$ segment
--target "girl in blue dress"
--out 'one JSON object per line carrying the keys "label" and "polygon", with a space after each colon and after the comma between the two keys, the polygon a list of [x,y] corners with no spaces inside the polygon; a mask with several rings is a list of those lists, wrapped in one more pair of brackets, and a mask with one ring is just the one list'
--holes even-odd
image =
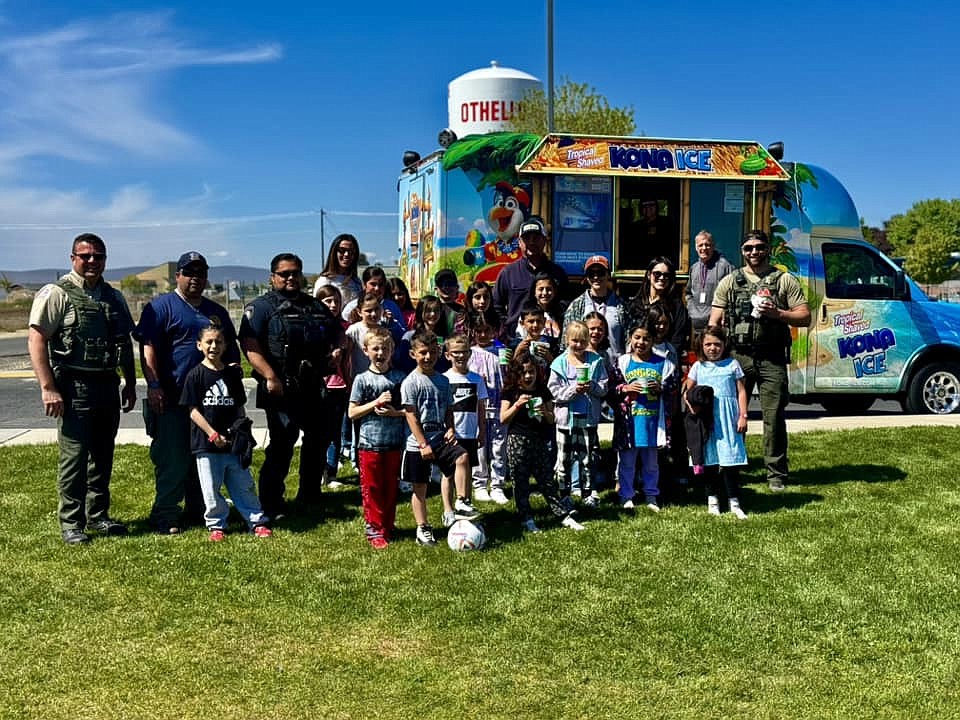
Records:
{"label": "girl in blue dress", "polygon": [[738,361],[730,357],[726,334],[723,328],[709,325],[699,338],[697,350],[699,359],[691,368],[685,381],[683,394],[685,410],[693,415],[705,411],[691,402],[691,390],[699,385],[708,386],[713,389],[712,416],[712,431],[708,429],[703,440],[703,475],[707,491],[708,512],[713,515],[721,515],[720,492],[725,490],[730,511],[737,519],[744,520],[748,517],[740,505],[740,467],[747,464],[744,436],[747,428],[747,398],[743,371]]}

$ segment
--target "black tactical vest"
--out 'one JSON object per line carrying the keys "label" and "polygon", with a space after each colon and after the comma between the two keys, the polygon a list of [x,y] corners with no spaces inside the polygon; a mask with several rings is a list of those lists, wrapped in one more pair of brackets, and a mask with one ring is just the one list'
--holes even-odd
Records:
{"label": "black tactical vest", "polygon": [[323,377],[330,373],[329,360],[339,323],[322,303],[303,293],[293,298],[289,298],[273,290],[264,296],[272,308],[267,323],[267,347],[272,365],[287,388],[305,392],[322,392],[325,386]]}

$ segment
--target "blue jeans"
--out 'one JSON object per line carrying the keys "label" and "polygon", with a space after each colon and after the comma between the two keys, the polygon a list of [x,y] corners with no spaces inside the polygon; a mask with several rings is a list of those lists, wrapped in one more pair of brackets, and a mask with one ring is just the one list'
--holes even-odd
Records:
{"label": "blue jeans", "polygon": [[204,518],[207,529],[226,529],[229,512],[229,507],[219,490],[225,484],[235,507],[251,528],[265,523],[268,519],[263,513],[252,476],[248,470],[242,467],[238,456],[228,453],[201,453],[196,456],[196,462],[205,508]]}

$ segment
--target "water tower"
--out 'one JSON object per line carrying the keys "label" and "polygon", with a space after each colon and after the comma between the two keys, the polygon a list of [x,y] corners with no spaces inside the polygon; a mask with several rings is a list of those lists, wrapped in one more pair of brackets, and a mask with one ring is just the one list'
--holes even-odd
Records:
{"label": "water tower", "polygon": [[530,89],[541,86],[541,82],[534,76],[512,68],[500,67],[496,61],[492,61],[489,67],[473,70],[454,79],[448,85],[448,104],[449,128],[459,138],[474,134],[481,134],[509,129],[506,124],[517,113],[522,96]]}

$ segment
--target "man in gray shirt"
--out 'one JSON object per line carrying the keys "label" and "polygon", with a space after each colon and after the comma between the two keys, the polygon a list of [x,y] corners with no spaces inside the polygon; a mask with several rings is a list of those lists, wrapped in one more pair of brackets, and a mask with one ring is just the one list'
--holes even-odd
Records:
{"label": "man in gray shirt", "polygon": [[685,289],[687,311],[690,318],[694,335],[703,331],[707,325],[711,310],[713,297],[720,280],[735,270],[734,266],[717,250],[711,232],[702,229],[695,237],[695,248],[699,259],[690,267],[689,280]]}

